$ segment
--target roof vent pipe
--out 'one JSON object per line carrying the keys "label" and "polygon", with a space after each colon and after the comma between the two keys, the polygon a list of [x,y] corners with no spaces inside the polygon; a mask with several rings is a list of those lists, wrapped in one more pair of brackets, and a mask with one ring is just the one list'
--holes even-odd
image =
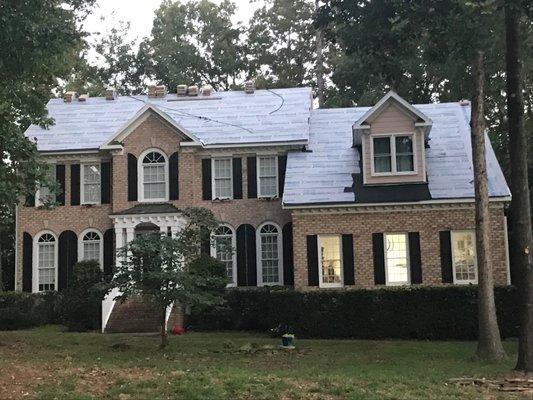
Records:
{"label": "roof vent pipe", "polygon": [[105,92],[105,96],[106,100],[115,100],[118,96],[118,94],[114,87],[108,87]]}
{"label": "roof vent pipe", "polygon": [[254,93],[255,89],[255,83],[253,80],[249,80],[245,82],[244,87],[245,93],[250,94]]}
{"label": "roof vent pipe", "polygon": [[69,103],[73,101],[72,100],[76,99],[77,95],[78,94],[74,91],[68,91],[64,93],[64,102],[65,102]]}
{"label": "roof vent pipe", "polygon": [[181,85],[177,85],[177,95],[180,96],[185,96],[187,93],[187,85],[185,84],[179,84]]}

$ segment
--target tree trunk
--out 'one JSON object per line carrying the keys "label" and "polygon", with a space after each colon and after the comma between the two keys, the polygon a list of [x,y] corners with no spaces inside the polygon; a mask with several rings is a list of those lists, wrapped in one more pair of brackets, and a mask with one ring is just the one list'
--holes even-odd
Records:
{"label": "tree trunk", "polygon": [[485,149],[484,83],[484,52],[478,51],[474,73],[474,92],[471,115],[471,127],[472,149],[474,169],[476,238],[477,261],[478,267],[478,344],[476,352],[477,359],[496,361],[506,357],[501,340],[497,319],[494,292],[494,286],[489,237],[490,227],[490,218]]}
{"label": "tree trunk", "polygon": [[[316,35],[316,66],[317,88],[317,92],[318,104],[319,108],[322,108],[324,104],[324,79],[323,56],[323,33],[321,28],[317,28]],[[319,4],[319,0],[315,0],[315,12],[318,13]]]}
{"label": "tree trunk", "polygon": [[161,333],[160,331],[161,338],[160,349],[165,349],[168,343],[168,339],[166,323],[166,306],[163,310],[162,314],[161,327]]}
{"label": "tree trunk", "polygon": [[527,140],[523,119],[524,107],[521,83],[521,65],[520,54],[521,40],[519,32],[520,2],[515,0],[505,0],[506,56],[507,100],[507,109],[509,132],[509,152],[511,172],[512,212],[513,243],[515,268],[517,274],[522,306],[519,334],[518,360],[515,369],[529,373],[533,371],[533,261],[531,252],[533,251],[533,239],[530,210],[530,199],[528,183]]}

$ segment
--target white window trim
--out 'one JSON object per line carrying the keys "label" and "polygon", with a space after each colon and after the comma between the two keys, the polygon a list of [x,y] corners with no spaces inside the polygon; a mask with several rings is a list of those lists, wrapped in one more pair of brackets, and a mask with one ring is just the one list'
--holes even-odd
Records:
{"label": "white window trim", "polygon": [[[213,200],[217,199],[224,200],[230,200],[234,198],[233,185],[233,157],[212,157],[211,160],[211,175],[212,197]],[[225,197],[216,196],[215,185],[216,178],[215,175],[215,160],[230,160],[230,180],[231,196]]]}
{"label": "white window trim", "polygon": [[[409,247],[409,241],[408,234],[404,232],[389,232],[383,234],[384,248],[385,273],[385,282],[386,286],[404,286],[411,285],[411,269]],[[406,239],[406,248],[407,270],[407,282],[389,282],[388,260],[387,257],[387,235],[404,235]]]}
{"label": "white window trim", "polygon": [[[169,170],[168,172],[169,161],[168,157],[165,152],[160,149],[156,148],[151,148],[146,150],[139,156],[138,161],[138,202],[156,202],[169,201]],[[155,152],[159,153],[164,157],[165,161],[165,166],[164,170],[165,174],[165,198],[145,199],[144,194],[144,181],[143,160],[146,155],[151,152]]]}
{"label": "white window trim", "polygon": [[[38,188],[35,194],[35,203],[34,201],[35,207],[39,207],[44,206],[45,203],[41,202],[40,199],[40,193],[41,189],[39,188]],[[52,173],[55,179],[57,171],[56,173],[56,170],[57,164],[53,163],[49,164],[49,165],[52,170]]]}
{"label": "white window trim", "polygon": [[[231,243],[232,251],[232,281],[225,286],[229,287],[237,287],[237,266],[236,243],[236,232],[234,228],[230,225],[225,223],[218,226],[223,226],[228,227],[232,233]],[[216,246],[214,240],[215,235],[213,232],[211,239],[211,245],[210,252],[212,257],[216,259]]]}
{"label": "white window trim", "polygon": [[[97,205],[101,204],[101,189],[102,191],[101,176],[102,171],[101,168],[101,163],[99,162],[89,162],[81,164],[80,171],[80,204],[83,205]],[[84,169],[90,165],[98,165],[100,169],[100,183],[99,181],[100,189],[100,198],[95,202],[90,202],[85,200],[85,188],[84,173]]]}
{"label": "white window trim", "polygon": [[[478,284],[478,263],[476,243],[476,235],[475,230],[464,229],[462,230],[454,230],[450,232],[451,248],[452,263],[453,283],[459,285]],[[456,267],[454,259],[454,246],[453,244],[454,240],[454,236],[459,233],[466,233],[464,232],[472,233],[473,235],[474,256],[475,264],[475,272],[476,278],[473,280],[460,280],[456,279]]]}
{"label": "white window trim", "polygon": [[[257,154],[256,159],[257,160],[256,165],[256,174],[257,198],[275,198],[279,197],[279,170],[278,155],[270,154]],[[261,157],[275,158],[276,178],[276,190],[275,195],[265,195],[261,194],[260,161]]]}
{"label": "white window trim", "polygon": [[[371,176],[405,176],[416,175],[418,174],[417,159],[417,151],[416,136],[414,132],[403,132],[398,133],[390,133],[370,134],[370,146],[371,152],[370,156],[371,172]],[[396,143],[395,138],[398,136],[410,136],[412,141],[413,149],[413,161],[414,171],[397,171],[396,156]],[[374,153],[374,138],[379,138],[381,137],[389,137],[391,153],[391,172],[375,172]]]}
{"label": "white window trim", "polygon": [[[319,287],[328,288],[336,288],[344,286],[344,271],[342,241],[342,236],[337,234],[318,234],[317,237],[318,253],[319,273]],[[341,280],[337,283],[327,283],[323,282],[322,266],[321,243],[321,237],[338,237],[339,239],[340,268],[340,276]]]}
{"label": "white window trim", "polygon": [[103,271],[103,234],[98,230],[93,228],[89,228],[82,231],[78,237],[78,261],[84,261],[83,254],[84,256],[84,243],[83,239],[86,234],[90,232],[94,232],[98,234],[100,238],[100,249],[98,262],[101,270]]}
{"label": "white window trim", "polygon": [[32,277],[32,293],[39,293],[39,267],[38,269],[39,261],[39,243],[38,241],[41,236],[45,234],[49,234],[53,236],[55,240],[54,245],[54,255],[55,275],[54,290],[57,291],[58,287],[58,236],[50,230],[44,230],[35,235],[33,241],[33,254]]}
{"label": "white window trim", "polygon": [[[272,286],[283,285],[283,240],[282,233],[281,229],[279,225],[275,223],[270,221],[266,221],[260,225],[256,230],[256,254],[257,276],[257,286]],[[263,282],[262,271],[261,243],[261,229],[266,225],[271,225],[275,226],[278,232],[278,254],[279,278],[278,282],[271,282],[265,283]]]}

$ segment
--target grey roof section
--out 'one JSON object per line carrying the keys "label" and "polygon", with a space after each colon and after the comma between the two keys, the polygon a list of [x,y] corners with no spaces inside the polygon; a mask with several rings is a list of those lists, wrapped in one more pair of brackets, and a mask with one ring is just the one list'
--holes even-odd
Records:
{"label": "grey roof section", "polygon": [[147,203],[143,204],[138,204],[128,209],[112,214],[113,215],[133,215],[150,214],[173,213],[178,213],[181,211],[173,205],[168,203]]}
{"label": "grey roof section", "polygon": [[28,138],[36,138],[39,151],[83,150],[96,149],[117,134],[121,127],[132,118],[147,104],[155,106],[206,145],[212,145],[306,141],[309,135],[309,116],[312,103],[311,88],[291,88],[289,89],[257,90],[252,95],[239,91],[216,92],[211,95],[209,100],[188,98],[185,102],[172,93],[161,99],[150,99],[146,96],[121,96],[115,100],[109,101],[100,97],[90,98],[85,102],[66,103],[61,99],[51,99],[47,106],[49,115],[56,122],[46,130],[32,124],[25,133]]}
{"label": "grey roof section", "polygon": [[[311,111],[309,149],[309,153],[290,153],[288,158],[283,201],[284,205],[300,205],[354,203],[354,193],[344,190],[353,184],[352,174],[360,173],[358,152],[352,148],[352,126],[369,108],[357,108],[320,109]],[[454,103],[415,105],[434,122],[429,137],[430,148],[426,149],[427,171],[430,192],[432,199],[447,199],[474,198],[474,193],[469,124],[470,107]],[[510,192],[489,140],[487,139],[487,156],[489,187],[490,197],[503,197],[510,196]]]}

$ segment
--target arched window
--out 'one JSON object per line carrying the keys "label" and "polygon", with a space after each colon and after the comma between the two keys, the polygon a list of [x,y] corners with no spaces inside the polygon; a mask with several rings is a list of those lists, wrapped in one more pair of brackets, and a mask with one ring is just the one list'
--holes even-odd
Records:
{"label": "arched window", "polygon": [[80,236],[80,244],[78,253],[80,258],[78,259],[87,261],[92,260],[97,261],[101,268],[103,263],[103,255],[102,236],[98,231],[94,230],[89,230],[84,232]]}
{"label": "arched window", "polygon": [[149,151],[140,156],[140,169],[139,173],[141,194],[139,199],[142,201],[164,201],[168,200],[168,176],[167,159],[165,155],[159,151],[155,150],[149,150]]}
{"label": "arched window", "polygon": [[34,291],[40,291],[57,290],[57,241],[54,235],[50,233],[42,233],[38,238],[36,248],[37,264],[37,287],[34,286]]}
{"label": "arched window", "polygon": [[227,277],[230,285],[236,285],[237,281],[236,272],[236,255],[235,251],[236,241],[235,232],[229,225],[221,225],[213,232],[213,245],[211,249],[211,253],[212,257],[216,258],[224,264],[226,268]]}
{"label": "arched window", "polygon": [[258,286],[267,285],[279,285],[283,284],[282,260],[282,248],[281,231],[278,226],[272,223],[265,223],[259,227],[257,235],[258,272]]}

